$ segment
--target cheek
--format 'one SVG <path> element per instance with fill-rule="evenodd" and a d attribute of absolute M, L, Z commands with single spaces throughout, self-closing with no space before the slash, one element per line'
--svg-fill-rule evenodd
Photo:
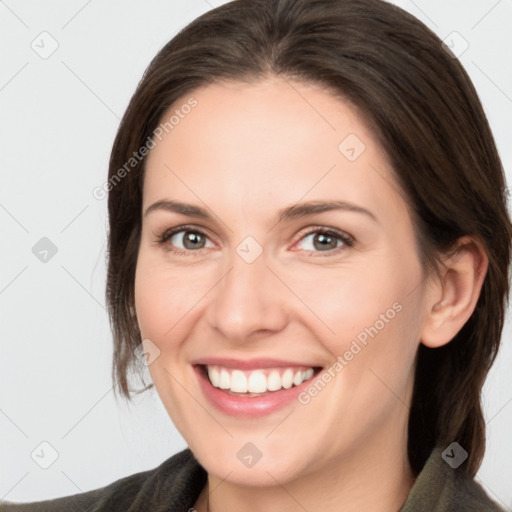
<path fill-rule="evenodd" d="M 393 321 L 400 314 L 408 288 L 405 284 L 405 279 L 385 271 L 379 271 L 375 268 L 358 268 L 354 267 L 315 273 L 306 283 L 297 281 L 290 286 L 304 301 L 312 315 L 316 316 L 325 327 L 326 339 L 340 340 L 351 339 L 367 328 L 376 324 L 379 331 L 383 330 L 383 326 Z"/>
<path fill-rule="evenodd" d="M 135 281 L 135 303 L 140 330 L 143 336 L 154 339 L 156 343 L 171 342 L 181 328 L 194 313 L 194 307 L 198 305 L 208 290 L 207 270 L 196 267 L 178 267 L 167 264 L 160 258 L 155 258 L 145 254 L 142 250 L 138 260 Z"/>
<path fill-rule="evenodd" d="M 393 372 L 400 372 L 401 367 L 406 373 L 414 356 L 419 333 L 421 286 L 415 290 L 421 279 L 421 269 L 413 252 L 409 254 L 388 254 L 372 259 L 371 264 L 347 266 L 339 269 L 322 269 L 307 283 L 296 280 L 292 285 L 298 296 L 303 298 L 309 310 L 308 314 L 319 327 L 316 331 L 322 343 L 334 357 L 342 356 L 352 368 L 350 374 L 365 374 L 369 367 L 379 368 L 393 379 Z M 403 261 L 400 266 L 396 261 Z"/>
<path fill-rule="evenodd" d="M 163 404 L 178 430 L 184 434 L 192 428 L 186 424 L 188 402 L 183 400 L 183 386 L 189 389 L 192 384 L 186 380 L 191 377 L 187 372 L 187 365 L 183 364 L 188 355 L 181 349 L 195 320 L 196 307 L 207 290 L 207 283 L 199 277 L 193 269 L 174 268 L 162 261 L 162 258 L 141 250 L 138 260 L 135 278 L 135 304 L 140 331 L 143 339 L 148 338 L 158 347 L 159 355 L 148 367 L 152 380 Z M 203 286 L 198 285 L 203 282 Z"/>

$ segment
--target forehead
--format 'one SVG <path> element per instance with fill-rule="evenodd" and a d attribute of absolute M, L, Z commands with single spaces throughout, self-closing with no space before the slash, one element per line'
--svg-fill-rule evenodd
<path fill-rule="evenodd" d="M 211 198 L 213 192 L 220 201 L 233 203 L 240 202 L 260 209 L 263 192 L 268 205 L 297 202 L 303 195 L 307 199 L 342 199 L 370 204 L 378 208 L 389 208 L 389 201 L 397 201 L 394 179 L 385 155 L 368 127 L 354 109 L 321 86 L 277 78 L 272 78 L 253 84 L 234 82 L 215 83 L 196 90 L 178 100 L 162 117 L 163 124 L 174 115 L 174 123 L 169 125 L 147 157 L 144 190 L 144 205 L 162 198 L 164 193 L 197 202 L 197 198 Z M 182 107 L 191 103 L 191 97 L 195 103 L 193 108 Z"/>

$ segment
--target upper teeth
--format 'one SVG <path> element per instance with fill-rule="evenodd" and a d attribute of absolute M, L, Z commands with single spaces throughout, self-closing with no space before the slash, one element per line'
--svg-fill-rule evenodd
<path fill-rule="evenodd" d="M 233 392 L 243 393 L 247 392 L 254 393 L 263 393 L 267 391 L 276 391 L 282 388 L 289 389 L 294 385 L 298 385 L 312 377 L 314 373 L 313 368 L 289 368 L 259 369 L 251 371 L 245 371 L 210 365 L 207 368 L 208 376 L 213 386 L 222 389 L 230 390 Z"/>

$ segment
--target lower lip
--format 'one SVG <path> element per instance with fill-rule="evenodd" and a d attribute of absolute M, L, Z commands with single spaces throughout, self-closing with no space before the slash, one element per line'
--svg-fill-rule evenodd
<path fill-rule="evenodd" d="M 309 386 L 312 380 L 316 375 L 297 386 L 277 391 L 269 392 L 264 395 L 253 397 L 235 396 L 213 386 L 208 378 L 203 372 L 202 366 L 194 366 L 194 370 L 198 376 L 200 385 L 204 394 L 215 407 L 224 413 L 234 416 L 255 417 L 273 413 L 298 399 L 298 395 Z"/>

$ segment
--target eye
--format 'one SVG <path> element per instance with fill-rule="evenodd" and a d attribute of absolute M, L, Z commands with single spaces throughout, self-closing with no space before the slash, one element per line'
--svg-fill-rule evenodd
<path fill-rule="evenodd" d="M 166 244 L 170 247 L 169 250 L 181 255 L 188 255 L 191 253 L 207 247 L 214 247 L 214 245 L 209 239 L 205 233 L 191 226 L 180 226 L 166 231 L 157 237 L 157 244 L 162 245 Z"/>
<path fill-rule="evenodd" d="M 340 251 L 347 247 L 352 247 L 354 244 L 354 239 L 349 235 L 340 231 L 331 228 L 319 227 L 315 227 L 302 237 L 299 243 L 303 244 L 302 249 L 308 251 L 328 253 L 320 256 L 329 256 Z"/>
<path fill-rule="evenodd" d="M 187 256 L 192 255 L 202 249 L 215 246 L 204 232 L 192 226 L 180 226 L 172 228 L 157 236 L 156 245 L 165 245 L 168 250 L 176 254 Z M 309 252 L 324 253 L 320 256 L 330 256 L 338 253 L 345 248 L 353 246 L 355 241 L 352 236 L 337 230 L 320 226 L 316 226 L 303 236 L 296 245 L 304 244 L 302 249 Z"/>

